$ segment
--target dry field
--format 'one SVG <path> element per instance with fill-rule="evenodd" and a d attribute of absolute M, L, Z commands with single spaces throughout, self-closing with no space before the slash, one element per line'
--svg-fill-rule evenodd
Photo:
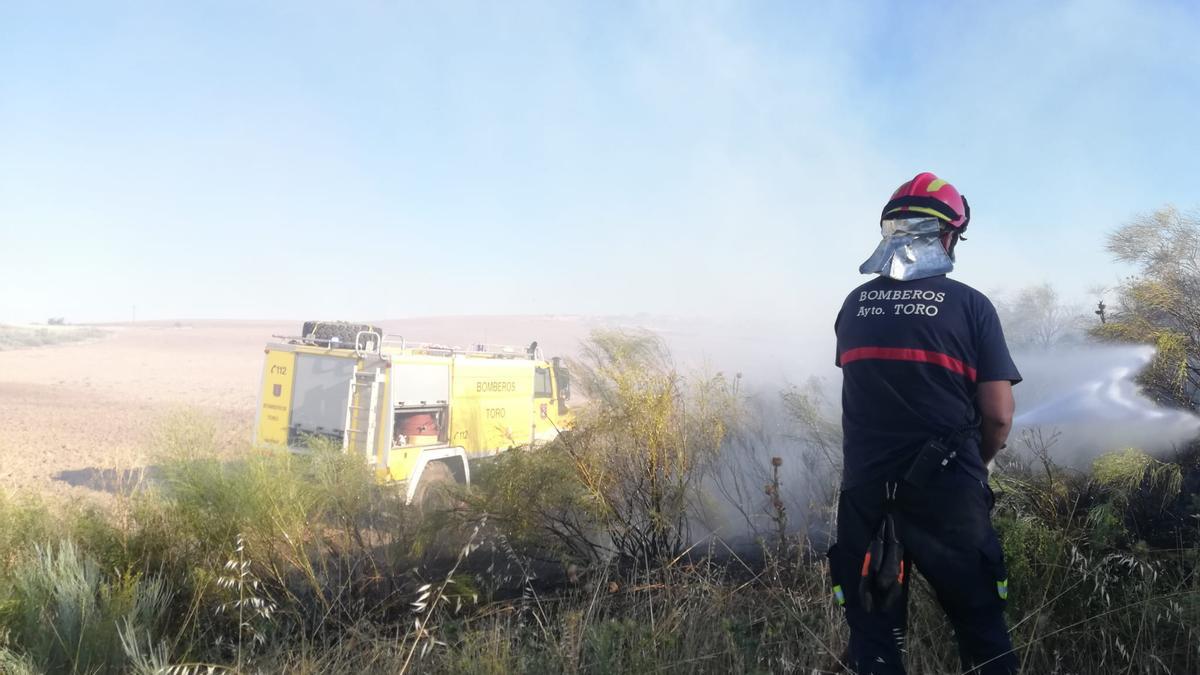
<path fill-rule="evenodd" d="M 151 435 L 166 415 L 184 408 L 213 417 L 224 440 L 233 444 L 250 438 L 264 343 L 274 334 L 296 334 L 301 322 L 229 321 L 197 321 L 193 322 L 153 322 L 104 326 L 106 338 L 83 343 L 0 351 L 0 486 L 10 491 L 28 491 L 89 500 L 104 493 L 106 470 L 123 470 L 143 466 L 152 459 Z M 531 317 L 459 317 L 382 321 L 387 332 L 418 340 L 464 345 L 480 341 L 522 344 L 537 338 L 548 355 L 565 353 L 576 345 L 594 323 L 577 318 Z"/>
<path fill-rule="evenodd" d="M 96 495 L 94 477 L 104 469 L 127 469 L 146 462 L 149 432 L 170 410 L 188 406 L 216 417 L 224 434 L 248 436 L 255 399 L 255 386 L 264 339 L 283 326 L 251 322 L 203 322 L 175 327 L 173 323 L 106 326 L 109 336 L 96 341 L 0 352 L 0 482 L 8 489 L 84 497 Z"/>

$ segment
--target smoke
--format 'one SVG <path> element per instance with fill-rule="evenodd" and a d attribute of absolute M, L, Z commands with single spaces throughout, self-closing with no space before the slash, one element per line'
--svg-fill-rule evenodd
<path fill-rule="evenodd" d="M 722 319 L 652 315 L 596 317 L 496 317 L 413 319 L 384 322 L 389 332 L 456 344 L 484 341 L 518 343 L 536 337 L 547 354 L 572 356 L 593 329 L 649 330 L 664 340 L 680 373 L 704 378 L 719 373 L 735 383 L 744 406 L 729 444 L 720 485 L 710 485 L 711 520 L 699 526 L 724 537 L 771 530 L 774 525 L 765 486 L 772 479 L 772 457 L 783 458 L 779 474 L 791 530 L 818 531 L 829 515 L 819 511 L 836 489 L 841 452 L 840 425 L 840 372 L 834 365 L 835 341 L 831 313 L 788 320 L 763 317 L 729 317 Z M 1021 433 L 1037 429 L 1045 436 L 1058 435 L 1050 454 L 1060 464 L 1084 468 L 1099 454 L 1130 447 L 1163 454 L 1200 435 L 1200 417 L 1157 406 L 1140 392 L 1135 378 L 1155 354 L 1150 347 L 1074 344 L 1052 349 L 1018 349 L 1012 354 L 1025 379 L 1015 387 L 1017 414 L 1009 452 L 1022 452 Z"/>
<path fill-rule="evenodd" d="M 819 534 L 827 517 L 818 507 L 830 503 L 840 464 L 840 374 L 833 365 L 834 339 L 806 326 L 768 322 L 692 320 L 643 317 L 643 324 L 665 339 L 681 370 L 737 377 L 745 405 L 739 425 L 729 443 L 723 465 L 710 490 L 719 507 L 709 529 L 726 535 L 769 532 L 772 527 L 770 501 L 762 490 L 772 477 L 771 457 L 781 457 L 780 479 L 791 528 Z M 1135 379 L 1156 353 L 1151 347 L 1074 344 L 1057 348 L 1017 350 L 1012 355 L 1025 379 L 1013 389 L 1018 407 L 1008 452 L 1024 452 L 1023 434 L 1040 431 L 1043 438 L 1054 438 L 1050 456 L 1062 465 L 1086 468 L 1099 455 L 1133 446 L 1151 453 L 1166 453 L 1200 437 L 1200 418 L 1189 412 L 1158 406 L 1143 394 Z"/>
<path fill-rule="evenodd" d="M 1052 452 L 1058 462 L 1082 466 L 1105 452 L 1134 447 L 1153 453 L 1168 452 L 1200 437 L 1200 418 L 1189 412 L 1159 406 L 1143 394 L 1135 379 L 1155 356 L 1150 346 L 1077 344 L 1052 348 L 1015 350 L 1012 355 L 1025 379 L 1014 388 L 1017 410 L 1012 438 L 1017 440 L 1025 430 L 1039 430 L 1045 435 L 1058 434 Z M 831 326 L 827 335 L 808 326 L 772 322 L 676 320 L 658 320 L 651 327 L 665 339 L 683 368 L 693 367 L 709 372 L 740 373 L 742 389 L 757 402 L 763 422 L 774 432 L 774 442 L 785 459 L 800 446 L 794 438 L 801 431 L 786 409 L 769 402 L 798 385 L 825 417 L 838 421 L 840 373 L 833 365 L 834 342 Z"/>
<path fill-rule="evenodd" d="M 1058 441 L 1051 450 L 1055 459 L 1067 464 L 1081 465 L 1106 452 L 1131 447 L 1153 452 L 1169 451 L 1200 436 L 1200 418 L 1188 412 L 1160 407 L 1141 393 L 1136 381 L 1137 374 L 1151 362 L 1155 352 L 1149 346 L 1096 346 L 1092 345 L 1013 354 L 1026 381 L 1015 388 L 1018 413 L 1014 421 L 1014 437 L 1024 430 L 1040 429 L 1044 433 L 1058 433 Z"/>

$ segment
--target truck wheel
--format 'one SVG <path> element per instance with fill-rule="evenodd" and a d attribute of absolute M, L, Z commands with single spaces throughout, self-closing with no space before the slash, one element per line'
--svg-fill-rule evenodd
<path fill-rule="evenodd" d="M 413 498 L 413 504 L 422 515 L 431 515 L 436 513 L 448 511 L 454 508 L 457 502 L 451 492 L 451 487 L 457 483 L 449 466 L 443 461 L 434 461 L 427 464 L 422 474 Z"/>

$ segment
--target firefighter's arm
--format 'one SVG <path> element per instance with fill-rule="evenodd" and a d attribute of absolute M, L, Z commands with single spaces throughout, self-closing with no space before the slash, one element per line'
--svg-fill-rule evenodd
<path fill-rule="evenodd" d="M 1007 380 L 980 382 L 977 390 L 979 410 L 982 418 L 981 425 L 982 440 L 981 449 L 981 458 L 985 464 L 990 462 L 1004 445 L 1011 429 L 1015 405 L 1012 393 L 1012 383 Z"/>

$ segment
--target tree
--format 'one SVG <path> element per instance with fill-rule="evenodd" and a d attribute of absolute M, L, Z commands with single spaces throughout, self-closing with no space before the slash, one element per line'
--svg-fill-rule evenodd
<path fill-rule="evenodd" d="M 1116 306 L 1106 310 L 1106 321 L 1092 328 L 1091 334 L 1102 339 L 1155 345 L 1157 351 L 1153 360 L 1139 377 L 1148 394 L 1157 401 L 1195 409 L 1200 388 L 1200 212 L 1185 213 L 1169 206 L 1134 218 L 1109 235 L 1106 247 L 1117 261 L 1134 265 L 1139 273 L 1124 280 L 1116 289 Z"/>
<path fill-rule="evenodd" d="M 997 303 L 997 311 L 1001 318 L 1008 343 L 1013 346 L 1048 348 L 1072 336 L 1081 324 L 1081 311 L 1076 307 L 1062 303 L 1056 290 L 1048 283 L 1021 288 L 1012 299 Z"/>

